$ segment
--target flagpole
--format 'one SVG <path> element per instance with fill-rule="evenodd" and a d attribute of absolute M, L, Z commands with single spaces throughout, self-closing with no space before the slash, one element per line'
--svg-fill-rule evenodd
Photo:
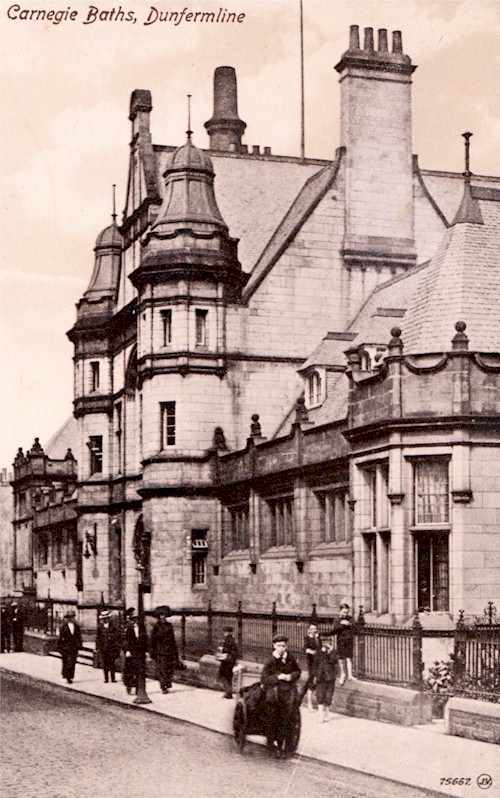
<path fill-rule="evenodd" d="M 303 0 L 299 0 L 300 6 L 300 60 L 301 82 L 301 160 L 305 160 L 305 104 L 304 81 L 304 44 L 303 21 Z"/>

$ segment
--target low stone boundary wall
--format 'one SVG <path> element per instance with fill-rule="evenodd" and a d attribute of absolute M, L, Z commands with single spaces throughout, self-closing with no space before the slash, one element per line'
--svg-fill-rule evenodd
<path fill-rule="evenodd" d="M 343 686 L 336 683 L 332 709 L 338 713 L 407 726 L 432 723 L 432 710 L 430 694 L 401 687 L 371 682 L 354 680 L 347 680 Z"/>
<path fill-rule="evenodd" d="M 57 649 L 57 637 L 48 635 L 40 631 L 40 633 L 28 630 L 24 632 L 23 643 L 23 650 L 29 653 L 46 656 L 49 652 Z"/>
<path fill-rule="evenodd" d="M 500 704 L 458 697 L 451 697 L 447 703 L 444 716 L 446 734 L 492 743 L 500 744 Z"/>

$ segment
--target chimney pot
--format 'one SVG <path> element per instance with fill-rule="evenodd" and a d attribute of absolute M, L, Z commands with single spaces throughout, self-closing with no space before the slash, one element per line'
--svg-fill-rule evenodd
<path fill-rule="evenodd" d="M 364 29 L 364 50 L 372 52 L 374 51 L 374 45 L 373 28 L 369 27 Z"/>
<path fill-rule="evenodd" d="M 379 29 L 378 34 L 378 52 L 388 52 L 388 44 L 387 29 Z"/>
<path fill-rule="evenodd" d="M 402 35 L 401 31 L 393 31 L 392 38 L 392 47 L 393 53 L 403 53 L 402 39 Z"/>
<path fill-rule="evenodd" d="M 231 118 L 238 120 L 237 99 L 236 73 L 234 68 L 229 66 L 221 66 L 216 68 L 214 75 L 214 117 Z"/>
<path fill-rule="evenodd" d="M 212 118 L 205 125 L 210 137 L 210 149 L 216 150 L 229 151 L 232 144 L 236 145 L 236 151 L 241 147 L 241 138 L 247 125 L 238 117 L 237 98 L 237 88 L 236 73 L 234 67 L 222 66 L 216 68 L 214 75 L 214 110 Z"/>
<path fill-rule="evenodd" d="M 260 153 L 260 149 L 259 145 L 253 145 L 252 148 L 252 155 L 259 155 Z"/>
<path fill-rule="evenodd" d="M 359 50 L 360 48 L 359 29 L 359 25 L 350 25 L 350 38 L 349 49 L 354 50 Z"/>
<path fill-rule="evenodd" d="M 267 146 L 265 146 L 264 149 L 264 155 L 271 155 L 271 147 Z"/>

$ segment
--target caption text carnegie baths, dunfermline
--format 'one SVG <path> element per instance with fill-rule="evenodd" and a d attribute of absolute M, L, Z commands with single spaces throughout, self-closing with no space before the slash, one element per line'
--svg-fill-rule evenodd
<path fill-rule="evenodd" d="M 28 8 L 18 4 L 12 4 L 7 9 L 7 17 L 11 20 L 26 22 L 42 22 L 57 25 L 63 23 L 79 22 L 86 25 L 102 22 L 111 22 L 135 24 L 139 22 L 146 26 L 152 25 L 159 22 L 165 22 L 175 26 L 185 23 L 242 23 L 245 19 L 246 13 L 229 11 L 221 5 L 217 10 L 209 11 L 190 10 L 187 6 L 177 11 L 150 6 L 141 10 L 140 12 L 120 5 L 109 8 L 88 5 L 85 10 L 78 10 L 70 6 L 58 9 L 44 9 Z"/>

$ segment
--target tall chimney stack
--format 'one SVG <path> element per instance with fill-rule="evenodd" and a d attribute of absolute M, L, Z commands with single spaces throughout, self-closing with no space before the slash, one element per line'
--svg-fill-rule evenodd
<path fill-rule="evenodd" d="M 389 51 L 388 32 L 385 28 L 378 29 L 378 39 L 376 48 L 373 28 L 364 29 L 364 45 L 360 50 L 358 26 L 351 26 L 348 48 L 335 68 L 339 72 L 341 88 L 341 146 L 345 147 L 346 224 L 343 251 L 344 263 L 348 269 L 371 269 L 384 280 L 395 270 L 402 271 L 415 263 L 413 190 L 412 169 L 411 90 L 412 74 L 415 68 L 409 56 L 403 53 L 401 31 L 392 31 L 392 51 Z"/>
<path fill-rule="evenodd" d="M 237 85 L 235 68 L 228 66 L 221 66 L 216 68 L 214 75 L 214 109 L 212 118 L 204 124 L 210 138 L 210 150 L 241 152 L 241 139 L 247 124 L 238 117 L 237 98 Z"/>

